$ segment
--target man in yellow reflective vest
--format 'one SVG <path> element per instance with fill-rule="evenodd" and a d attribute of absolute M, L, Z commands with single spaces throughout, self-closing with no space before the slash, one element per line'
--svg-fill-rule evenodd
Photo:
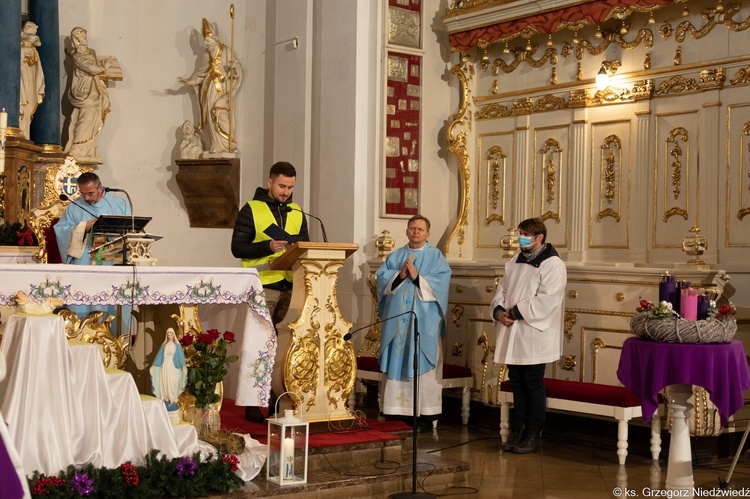
<path fill-rule="evenodd" d="M 233 256 L 242 259 L 242 267 L 254 267 L 258 269 L 274 327 L 284 319 L 290 303 L 292 286 L 292 271 L 270 271 L 269 263 L 279 257 L 286 249 L 290 241 L 281 239 L 274 239 L 272 235 L 284 232 L 294 237 L 295 241 L 309 241 L 307 221 L 299 205 L 291 201 L 296 178 L 296 170 L 289 162 L 277 162 L 271 167 L 268 182 L 268 190 L 258 186 L 253 199 L 245 204 L 241 209 L 236 220 L 232 235 L 231 248 Z M 263 421 L 257 407 L 247 407 L 246 418 L 253 421 Z M 274 225 L 284 231 L 272 230 Z"/>

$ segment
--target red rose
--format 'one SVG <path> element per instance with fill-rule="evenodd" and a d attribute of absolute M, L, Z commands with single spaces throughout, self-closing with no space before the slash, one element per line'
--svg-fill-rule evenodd
<path fill-rule="evenodd" d="M 215 338 L 210 334 L 209 335 L 210 331 L 209 333 L 204 333 L 199 335 L 198 338 L 198 343 L 207 345 L 212 344 Z"/>
<path fill-rule="evenodd" d="M 225 331 L 224 334 L 224 339 L 229 342 L 234 342 L 235 340 L 235 336 L 233 332 L 229 331 Z"/>
<path fill-rule="evenodd" d="M 193 343 L 193 336 L 190 334 L 185 334 L 179 341 L 179 342 L 183 347 L 187 347 Z"/>
<path fill-rule="evenodd" d="M 216 329 L 211 329 L 207 331 L 206 331 L 205 335 L 206 334 L 211 338 L 211 342 L 212 342 L 218 339 L 220 335 L 219 331 Z"/>

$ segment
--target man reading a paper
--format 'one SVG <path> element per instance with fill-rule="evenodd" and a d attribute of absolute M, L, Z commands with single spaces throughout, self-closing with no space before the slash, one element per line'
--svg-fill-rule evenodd
<path fill-rule="evenodd" d="M 299 206 L 291 200 L 296 178 L 296 169 L 289 162 L 278 162 L 271 166 L 267 189 L 260 187 L 256 189 L 254 198 L 242 207 L 236 220 L 232 236 L 231 247 L 233 256 L 242 259 L 242 267 L 254 267 L 258 269 L 274 327 L 286 314 L 291 297 L 292 283 L 292 271 L 270 271 L 269 264 L 284 252 L 288 244 L 298 241 L 309 241 L 307 221 Z"/>
<path fill-rule="evenodd" d="M 124 199 L 105 191 L 98 176 L 92 172 L 84 172 L 77 179 L 77 185 L 80 198 L 69 203 L 65 211 L 54 228 L 58 246 L 63 263 L 81 265 L 89 265 L 93 263 L 88 252 L 93 248 L 94 237 L 91 230 L 98 217 L 105 215 L 131 216 L 131 211 L 128 202 Z M 81 319 L 85 318 L 92 309 L 88 306 L 68 306 Z M 121 325 L 123 330 L 127 329 L 130 323 L 130 306 L 122 309 L 123 320 Z M 116 315 L 116 305 L 96 308 L 104 311 L 106 315 Z M 102 261 L 103 265 L 111 265 L 115 263 Z"/>
<path fill-rule="evenodd" d="M 283 254 L 289 244 L 298 241 L 309 241 L 307 221 L 299 206 L 292 202 L 292 193 L 295 185 L 296 170 L 289 162 L 278 162 L 271 166 L 267 189 L 257 187 L 254 198 L 242 207 L 236 220 L 232 236 L 231 249 L 234 256 L 241 259 L 243 267 L 254 267 L 258 269 L 266 300 L 274 327 L 282 321 L 287 312 L 291 300 L 292 282 L 292 271 L 277 271 L 269 269 L 269 264 Z M 246 408 L 245 419 L 260 422 L 263 418 L 258 408 L 250 406 Z"/>

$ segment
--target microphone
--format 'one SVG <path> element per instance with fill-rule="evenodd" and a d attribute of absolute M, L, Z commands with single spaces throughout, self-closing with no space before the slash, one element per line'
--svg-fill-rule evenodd
<path fill-rule="evenodd" d="M 328 241 L 324 225 L 322 220 L 316 216 L 310 214 L 299 209 L 291 207 L 292 206 L 286 206 L 286 211 L 287 213 L 293 211 L 298 211 L 309 217 L 316 219 L 320 224 L 322 232 L 324 242 L 327 243 Z"/>
<path fill-rule="evenodd" d="M 135 229 L 134 218 L 134 213 L 132 201 L 127 191 L 123 189 L 115 188 L 105 187 L 105 192 L 121 192 L 125 194 L 127 198 L 130 207 L 131 215 L 131 233 L 135 232 L 134 227 Z"/>
<path fill-rule="evenodd" d="M 415 331 L 418 336 L 418 321 L 417 314 L 413 311 L 407 311 L 378 321 L 371 324 L 366 325 L 356 329 L 344 335 L 343 338 L 344 341 L 349 341 L 353 336 L 355 334 L 362 330 L 367 329 L 373 326 L 390 320 L 399 317 L 409 314 L 413 314 L 414 318 Z"/>
<path fill-rule="evenodd" d="M 98 219 L 99 217 L 100 216 L 96 215 L 91 211 L 82 205 L 77 203 L 67 195 L 65 193 L 61 193 L 58 198 L 62 201 L 70 201 L 70 203 L 75 205 L 94 217 Z"/>

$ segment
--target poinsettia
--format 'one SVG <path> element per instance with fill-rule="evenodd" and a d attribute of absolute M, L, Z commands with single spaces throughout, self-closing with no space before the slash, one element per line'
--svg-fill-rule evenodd
<path fill-rule="evenodd" d="M 235 334 L 227 330 L 221 335 L 217 329 L 210 329 L 193 338 L 193 334 L 186 334 L 179 340 L 183 347 L 192 346 L 195 350 L 195 354 L 191 356 L 188 365 L 187 391 L 196 398 L 195 406 L 200 409 L 206 409 L 210 404 L 220 401 L 220 396 L 216 392 L 216 386 L 226 376 L 230 364 L 238 360 L 238 355 L 227 355 L 228 344 L 235 342 Z"/>

